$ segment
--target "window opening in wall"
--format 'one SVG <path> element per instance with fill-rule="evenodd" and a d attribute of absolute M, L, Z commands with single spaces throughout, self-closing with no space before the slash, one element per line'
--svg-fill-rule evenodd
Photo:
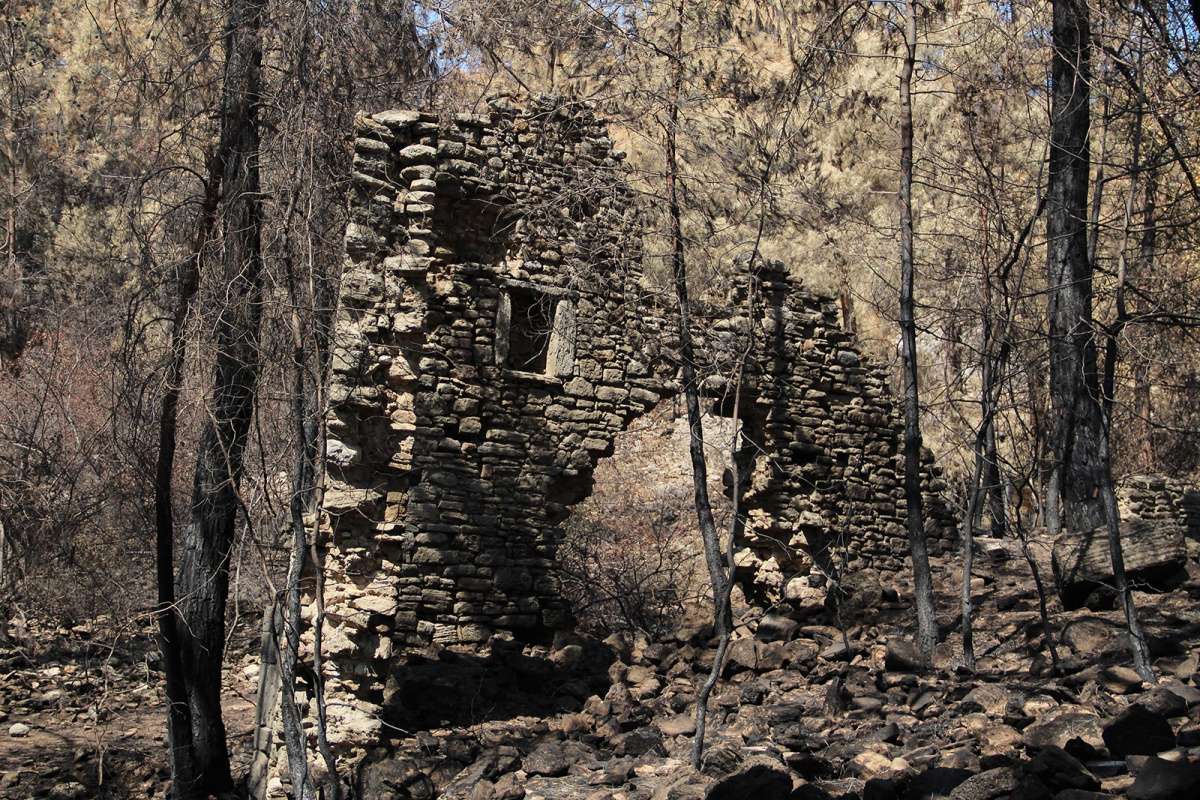
<path fill-rule="evenodd" d="M 512 369 L 525 372 L 545 374 L 547 369 L 549 347 L 554 325 L 556 299 L 534 289 L 522 287 L 510 287 L 509 292 L 511 311 L 508 345 L 508 366 Z"/>

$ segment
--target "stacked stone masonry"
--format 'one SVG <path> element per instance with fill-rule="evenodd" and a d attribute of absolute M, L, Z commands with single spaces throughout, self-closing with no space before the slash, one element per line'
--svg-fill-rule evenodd
<path fill-rule="evenodd" d="M 570 507 L 588 495 L 594 467 L 629 422 L 680 390 L 671 305 L 660 306 L 641 275 L 641 213 L 605 127 L 587 108 L 542 98 L 517 107 L 500 97 L 485 115 L 458 115 L 444 126 L 431 114 L 395 110 L 358 118 L 352 204 L 336 330 L 328 417 L 326 523 L 320 544 L 326 569 L 324 653 L 331 739 L 347 747 L 377 742 L 387 714 L 395 655 L 430 642 L 476 647 L 498 634 L 535 639 L 570 625 L 570 613 L 557 592 L 554 552 Z M 906 568 L 900 418 L 883 369 L 870 364 L 839 325 L 837 304 L 802 287 L 781 264 L 743 264 L 723 303 L 696 312 L 706 404 L 723 414 L 737 407 L 745 445 L 737 452 L 743 548 L 785 580 L 814 568 L 828 574 L 867 567 L 894 571 Z M 953 526 L 933 465 L 926 465 L 927 510 L 934 549 L 949 543 Z M 779 594 L 770 580 L 754 591 Z"/>
<path fill-rule="evenodd" d="M 1200 541 L 1200 493 L 1193 482 L 1157 475 L 1132 475 L 1123 479 L 1117 489 L 1118 501 L 1123 517 L 1135 517 L 1147 520 L 1163 520 L 1177 522 L 1190 538 Z"/>

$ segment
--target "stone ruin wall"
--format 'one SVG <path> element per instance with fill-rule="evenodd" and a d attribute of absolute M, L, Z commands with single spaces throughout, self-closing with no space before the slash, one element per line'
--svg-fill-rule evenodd
<path fill-rule="evenodd" d="M 1117 495 L 1122 517 L 1134 517 L 1155 521 L 1159 520 L 1177 522 L 1189 538 L 1200 542 L 1200 493 L 1193 482 L 1159 475 L 1130 475 L 1121 480 L 1117 488 Z"/>
<path fill-rule="evenodd" d="M 326 525 L 320 545 L 325 563 L 324 655 L 330 736 L 336 746 L 355 749 L 381 740 L 399 652 L 429 643 L 480 647 L 497 633 L 535 639 L 571 623 L 554 576 L 554 550 L 570 507 L 589 493 L 593 468 L 630 421 L 679 390 L 670 314 L 658 308 L 641 281 L 638 208 L 604 126 L 587 109 L 538 100 L 518 109 L 500 98 L 485 115 L 458 115 L 445 127 L 431 114 L 395 110 L 359 118 L 356 131 L 352 206 L 337 320 L 328 423 Z M 738 406 L 746 445 L 738 454 L 746 526 L 739 536 L 752 558 L 747 583 L 774 600 L 783 579 L 808 572 L 813 561 L 830 570 L 906 569 L 900 418 L 883 369 L 870 364 L 842 329 L 834 300 L 809 292 L 776 263 L 742 271 L 723 305 L 704 310 L 698 323 L 709 374 L 728 375 L 728 354 L 749 347 Z M 940 482 L 929 464 L 926 482 L 933 550 L 950 542 L 953 519 L 938 498 Z M 733 383 L 712 378 L 705 386 L 708 402 L 729 415 Z"/>

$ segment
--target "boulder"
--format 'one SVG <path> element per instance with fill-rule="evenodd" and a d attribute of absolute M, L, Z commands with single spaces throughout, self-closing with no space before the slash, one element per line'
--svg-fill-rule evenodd
<path fill-rule="evenodd" d="M 668 718 L 656 720 L 654 724 L 665 737 L 686 736 L 694 735 L 696 729 L 694 716 L 691 714 L 682 714 Z"/>
<path fill-rule="evenodd" d="M 783 643 L 776 641 L 761 641 L 749 638 L 734 640 L 729 647 L 726 666 L 726 674 L 730 675 L 746 670 L 764 672 L 782 668 L 786 662 L 788 651 Z"/>
<path fill-rule="evenodd" d="M 1132 755 L 1153 755 L 1174 748 L 1176 744 L 1176 738 L 1171 726 L 1164 716 L 1149 710 L 1138 704 L 1134 704 L 1128 708 L 1114 720 L 1105 725 L 1103 729 L 1103 739 L 1110 752 L 1115 756 L 1122 757 Z"/>
<path fill-rule="evenodd" d="M 741 747 L 733 742 L 717 740 L 706 747 L 703 757 L 702 768 L 703 773 L 710 776 L 717 777 L 733 774 L 742 762 L 743 756 Z"/>
<path fill-rule="evenodd" d="M 1071 790 L 1069 789 L 1092 791 L 1100 788 L 1099 782 L 1085 767 L 1081 762 L 1060 748 L 1054 747 L 1046 747 L 1039 751 L 1030 762 L 1022 766 L 1022 774 L 1035 778 L 1041 784 L 1054 791 Z"/>
<path fill-rule="evenodd" d="M 982 756 L 1005 756 L 1010 754 L 1021 744 L 1022 738 L 1021 733 L 1011 726 L 996 722 L 983 731 L 978 740 L 979 751 Z"/>
<path fill-rule="evenodd" d="M 847 619 L 860 619 L 876 614 L 883 599 L 883 586 L 878 572 L 874 569 L 866 568 L 852 571 L 842 575 L 840 580 L 826 596 L 826 607 L 831 611 L 837 610 L 839 605 L 842 615 Z"/>
<path fill-rule="evenodd" d="M 929 800 L 950 796 L 955 789 L 967 780 L 972 777 L 972 772 L 964 769 L 957 769 L 938 766 L 930 768 L 914 776 L 909 780 L 905 796 L 906 800 Z"/>
<path fill-rule="evenodd" d="M 431 800 L 437 795 L 434 784 L 418 763 L 409 758 L 389 755 L 385 752 L 381 752 L 369 758 L 359 767 L 356 783 L 357 796 L 366 800 Z"/>
<path fill-rule="evenodd" d="M 888 641 L 885 656 L 885 669 L 891 672 L 917 672 L 922 670 L 923 660 L 917 647 L 910 641 L 893 637 Z"/>
<path fill-rule="evenodd" d="M 744 800 L 749 797 L 758 800 L 787 800 L 792 792 L 792 777 L 784 765 L 764 756 L 756 756 L 745 761 L 732 773 L 720 779 L 709 788 L 704 800 Z"/>
<path fill-rule="evenodd" d="M 69 781 L 55 784 L 51 789 L 49 793 L 50 800 L 81 800 L 89 795 L 89 791 L 83 784 L 76 781 Z"/>
<path fill-rule="evenodd" d="M 971 690 L 962 700 L 963 707 L 968 704 L 991 717 L 996 718 L 1003 717 L 1007 711 L 1011 695 L 1008 689 L 999 684 L 991 683 L 981 683 Z"/>
<path fill-rule="evenodd" d="M 612 738 L 611 743 L 616 754 L 620 756 L 638 756 L 652 752 L 661 754 L 665 752 L 663 748 L 663 734 L 657 729 L 650 727 L 641 727 L 618 735 Z"/>
<path fill-rule="evenodd" d="M 1099 617 L 1086 617 L 1070 621 L 1063 627 L 1061 639 L 1075 654 L 1091 657 L 1120 652 L 1125 648 L 1125 627 L 1119 623 Z"/>
<path fill-rule="evenodd" d="M 760 619 L 755 635 L 759 640 L 769 642 L 779 641 L 786 642 L 791 639 L 799 624 L 788 617 L 777 613 L 769 612 Z"/>
<path fill-rule="evenodd" d="M 741 671 L 756 669 L 758 664 L 757 642 L 753 639 L 743 638 L 730 643 L 727 654 L 725 670 L 727 675 L 731 675 Z"/>
<path fill-rule="evenodd" d="M 1200 796 L 1200 764 L 1177 761 L 1169 761 L 1152 756 L 1147 761 L 1137 775 L 1134 783 L 1126 795 L 1132 800 L 1178 800 Z"/>
<path fill-rule="evenodd" d="M 580 742 L 547 739 L 538 744 L 523 760 L 522 768 L 528 775 L 540 775 L 550 777 L 557 777 L 567 774 L 572 765 L 591 756 L 593 752 Z"/>
<path fill-rule="evenodd" d="M 524 775 L 517 773 L 507 773 L 496 780 L 492 788 L 492 800 L 523 800 L 526 794 L 523 782 Z"/>
<path fill-rule="evenodd" d="M 1029 725 L 1023 732 L 1022 741 L 1027 747 L 1036 749 L 1051 746 L 1072 750 L 1067 746 L 1076 739 L 1081 740 L 1084 744 L 1097 749 L 1103 746 L 1103 734 L 1100 719 L 1095 714 L 1068 709 L 1053 712 Z"/>
<path fill-rule="evenodd" d="M 1100 683 L 1105 689 L 1114 694 L 1124 695 L 1141 691 L 1144 685 L 1144 681 L 1136 671 L 1129 667 L 1122 665 L 1112 665 L 1104 668 L 1100 673 Z"/>
<path fill-rule="evenodd" d="M 861 777 L 864 781 L 874 777 L 888 777 L 896 771 L 891 759 L 883 754 L 870 750 L 864 750 L 851 759 L 846 768 L 855 777 Z"/>
<path fill-rule="evenodd" d="M 1176 679 L 1171 679 L 1164 685 L 1156 689 L 1151 694 L 1151 698 L 1159 691 L 1168 692 L 1181 700 L 1184 705 L 1184 714 L 1189 709 L 1200 705 L 1200 689 L 1181 683 Z M 1143 698 L 1142 703 L 1153 710 L 1157 710 L 1169 717 L 1178 716 L 1168 709 L 1176 708 L 1174 702 L 1167 699 L 1162 700 L 1163 707 L 1150 706 L 1147 700 Z"/>
<path fill-rule="evenodd" d="M 980 773 L 971 777 L 957 785 L 949 794 L 950 800 L 998 800 L 1002 798 L 1008 798 L 1016 789 L 1018 785 L 1018 779 L 1015 770 L 1009 767 L 998 767 Z"/>
<path fill-rule="evenodd" d="M 1187 552 L 1182 528 L 1174 522 L 1129 518 L 1122 522 L 1121 540 L 1127 578 L 1136 581 L 1141 591 L 1164 591 L 1178 587 L 1186 577 Z M 1082 607 L 1094 592 L 1112 594 L 1113 576 L 1106 527 L 1101 527 L 1085 532 L 1067 532 L 1054 539 L 1052 550 L 1052 567 L 1064 607 L 1070 610 Z"/>

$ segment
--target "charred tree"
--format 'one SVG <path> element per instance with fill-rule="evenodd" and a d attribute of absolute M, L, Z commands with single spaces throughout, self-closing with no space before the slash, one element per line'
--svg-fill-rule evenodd
<path fill-rule="evenodd" d="M 1089 127 L 1090 37 L 1088 0 L 1053 0 L 1051 107 L 1047 201 L 1047 267 L 1050 377 L 1049 396 L 1054 420 L 1050 443 L 1050 461 L 1046 492 L 1046 523 L 1051 532 L 1090 530 L 1104 523 L 1105 513 L 1101 493 L 1104 470 L 1101 455 L 1102 419 L 1096 399 L 1100 389 L 1092 321 L 1092 271 L 1088 246 Z"/>
<path fill-rule="evenodd" d="M 262 48 L 261 36 L 264 8 L 263 0 L 232 0 L 224 36 L 226 61 L 222 94 L 220 147 L 225 156 L 222 175 L 223 297 L 227 299 L 216 322 L 212 403 L 199 442 L 190 517 L 179 568 L 179 608 L 183 624 L 178 630 L 190 721 L 195 774 L 191 787 L 175 787 L 176 797 L 220 795 L 234 790 L 221 706 L 221 668 L 223 659 L 230 556 L 233 545 L 245 446 L 254 405 L 258 375 L 263 272 L 261 231 L 263 214 L 259 167 Z"/>
<path fill-rule="evenodd" d="M 683 31 L 685 3 L 681 1 L 676 6 L 676 19 L 670 56 L 672 73 L 667 108 L 665 139 L 665 174 L 671 253 L 671 275 L 676 298 L 682 385 L 690 434 L 689 451 L 693 488 L 693 498 L 714 600 L 714 631 L 718 641 L 718 648 L 710 675 L 702 687 L 697 701 L 696 726 L 691 756 L 693 764 L 698 767 L 702 760 L 706 723 L 707 701 L 722 671 L 732 629 L 732 615 L 730 605 L 731 575 L 727 574 L 709 493 L 699 385 L 695 367 L 695 347 L 693 341 L 679 174 L 678 133 L 683 87 Z"/>
<path fill-rule="evenodd" d="M 915 322 L 913 217 L 912 213 L 913 131 L 911 87 L 916 55 L 917 11 L 915 0 L 905 3 L 904 31 L 905 49 L 900 78 L 900 273 L 900 317 L 904 382 L 904 487 L 907 527 L 914 577 L 914 590 L 917 620 L 917 645 L 926 663 L 931 663 L 937 635 L 924 515 L 920 473 L 922 442 L 921 434 Z"/>
<path fill-rule="evenodd" d="M 1117 317 L 1105 332 L 1105 354 L 1103 368 L 1102 394 L 1093 401 L 1102 419 L 1100 450 L 1102 472 L 1100 490 L 1102 500 L 1115 588 L 1123 608 L 1132 663 L 1141 678 L 1149 683 L 1156 679 L 1151 664 L 1148 643 L 1140 625 L 1132 592 L 1125 570 L 1120 517 L 1112 473 L 1111 430 L 1116 389 L 1116 369 L 1119 358 L 1119 341 L 1131 317 L 1126 296 L 1129 279 L 1128 255 L 1141 156 L 1143 109 L 1139 99 L 1135 112 L 1130 185 L 1125 205 L 1123 230 L 1118 256 L 1118 269 L 1115 301 Z M 1153 225 L 1152 210 L 1147 221 Z"/>

